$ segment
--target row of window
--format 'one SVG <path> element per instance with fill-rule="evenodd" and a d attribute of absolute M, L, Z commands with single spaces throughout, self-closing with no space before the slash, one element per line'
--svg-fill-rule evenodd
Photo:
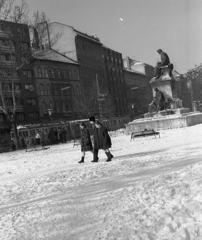
<path fill-rule="evenodd" d="M 41 67 L 37 67 L 37 77 L 40 78 L 53 78 L 66 79 L 79 80 L 79 75 L 77 71 L 76 70 L 72 70 L 68 69 L 70 70 L 53 69 L 53 68 L 48 70 L 47 68 L 44 68 L 44 72 L 43 73 Z"/>
<path fill-rule="evenodd" d="M 79 43 L 76 43 L 77 48 L 92 54 L 101 54 L 101 48 L 95 47 L 89 44 L 87 44 L 81 43 L 83 44 Z"/>
<path fill-rule="evenodd" d="M 81 94 L 79 86 L 74 87 L 73 85 L 62 85 L 56 84 L 52 86 L 53 88 L 53 92 L 55 96 L 62 96 L 66 95 L 68 96 L 73 95 L 71 96 L 79 95 Z M 44 84 L 38 84 L 37 87 L 38 95 L 44 96 L 47 95 L 51 96 L 52 95 L 51 86 L 50 84 L 42 85 Z"/>
<path fill-rule="evenodd" d="M 6 106 L 9 106 L 10 107 L 14 105 L 13 103 L 13 99 L 11 98 L 5 98 L 5 102 Z M 18 106 L 22 106 L 23 104 L 22 99 L 20 98 L 15 98 L 16 104 Z M 0 106 L 3 106 L 2 100 L 0 98 Z"/>
<path fill-rule="evenodd" d="M 10 83 L 3 83 L 2 85 L 2 89 L 6 92 L 11 92 L 12 90 L 12 84 Z M 16 91 L 20 91 L 21 87 L 20 88 L 20 84 L 14 84 L 14 90 Z"/>

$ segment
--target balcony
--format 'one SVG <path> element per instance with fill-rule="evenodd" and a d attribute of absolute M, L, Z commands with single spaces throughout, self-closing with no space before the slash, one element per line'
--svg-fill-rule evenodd
<path fill-rule="evenodd" d="M 14 61 L 2 61 L 1 59 L 0 64 L 2 67 L 15 67 L 16 62 Z"/>
<path fill-rule="evenodd" d="M 12 37 L 11 32 L 4 30 L 0 30 L 0 37 L 7 38 L 11 38 Z"/>
<path fill-rule="evenodd" d="M 9 46 L 4 46 L 0 45 L 0 51 L 3 53 L 15 53 L 15 48 L 12 46 L 13 47 Z"/>
<path fill-rule="evenodd" d="M 3 96 L 12 96 L 12 91 L 6 91 L 2 93 L 5 95 Z M 15 91 L 15 97 L 21 97 L 21 91 Z"/>

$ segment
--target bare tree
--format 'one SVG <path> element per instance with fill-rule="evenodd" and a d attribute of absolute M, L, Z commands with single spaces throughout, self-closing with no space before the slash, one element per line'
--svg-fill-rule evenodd
<path fill-rule="evenodd" d="M 17 132 L 16 112 L 18 105 L 21 105 L 20 100 L 20 72 L 25 64 L 31 64 L 33 57 L 37 57 L 41 56 L 46 55 L 51 47 L 57 40 L 59 36 L 55 36 L 55 38 L 50 41 L 48 35 L 47 22 L 49 21 L 44 13 L 39 14 L 39 12 L 35 13 L 32 20 L 29 20 L 28 15 L 29 9 L 26 0 L 0 0 L 0 27 L 4 34 L 4 38 L 1 42 L 1 47 L 7 47 L 7 51 L 4 59 L 0 55 L 0 108 L 5 114 L 7 118 L 12 124 L 13 131 L 16 144 L 16 148 L 19 148 L 19 140 Z M 32 48 L 28 47 L 30 46 L 20 45 L 18 41 L 14 36 L 12 27 L 10 26 L 9 22 L 15 23 L 26 24 L 31 31 L 35 34 L 34 36 L 36 41 L 33 43 L 35 44 Z M 18 33 L 22 39 L 25 35 L 24 30 Z M 12 76 L 12 81 L 7 82 L 8 76 Z M 41 22 L 46 24 L 40 24 Z M 21 58 L 21 61 L 18 60 Z"/>
<path fill-rule="evenodd" d="M 202 97 L 202 64 L 198 65 L 195 65 L 195 67 L 191 69 L 189 69 L 187 73 L 185 75 L 187 82 L 187 87 L 190 92 L 191 96 L 192 107 L 192 111 L 194 109 L 193 102 L 195 100 L 201 101 Z"/>
<path fill-rule="evenodd" d="M 79 112 L 81 116 L 86 117 L 88 117 L 92 115 L 99 115 L 99 114 L 98 96 L 96 86 L 92 86 L 94 87 L 85 88 L 85 93 L 83 89 L 80 93 L 80 95 L 72 95 L 73 104 L 73 108 L 78 110 L 76 111 Z"/>

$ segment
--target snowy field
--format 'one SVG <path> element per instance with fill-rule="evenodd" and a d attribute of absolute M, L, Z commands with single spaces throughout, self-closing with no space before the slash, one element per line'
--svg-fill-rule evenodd
<path fill-rule="evenodd" d="M 111 152 L 115 156 L 112 162 L 105 162 L 106 157 L 103 151 L 99 152 L 100 162 L 91 164 L 92 153 L 87 153 L 84 165 L 76 163 L 80 160 L 80 147 L 73 147 L 73 143 L 62 144 L 53 146 L 48 150 L 27 153 L 20 151 L 0 154 L 0 240 L 37 240 L 41 239 L 50 240 L 187 240 L 202 240 L 202 125 L 186 128 L 160 131 L 161 138 L 147 137 L 137 138 L 131 142 L 130 136 L 126 136 L 121 132 L 113 133 L 112 141 L 113 145 Z"/>

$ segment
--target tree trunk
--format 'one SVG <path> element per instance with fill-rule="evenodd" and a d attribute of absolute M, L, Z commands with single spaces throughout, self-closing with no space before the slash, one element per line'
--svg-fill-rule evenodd
<path fill-rule="evenodd" d="M 14 134 L 14 138 L 16 146 L 16 150 L 19 149 L 20 149 L 20 145 L 19 138 L 17 130 L 16 122 L 15 119 L 12 119 L 11 121 L 13 133 Z"/>

